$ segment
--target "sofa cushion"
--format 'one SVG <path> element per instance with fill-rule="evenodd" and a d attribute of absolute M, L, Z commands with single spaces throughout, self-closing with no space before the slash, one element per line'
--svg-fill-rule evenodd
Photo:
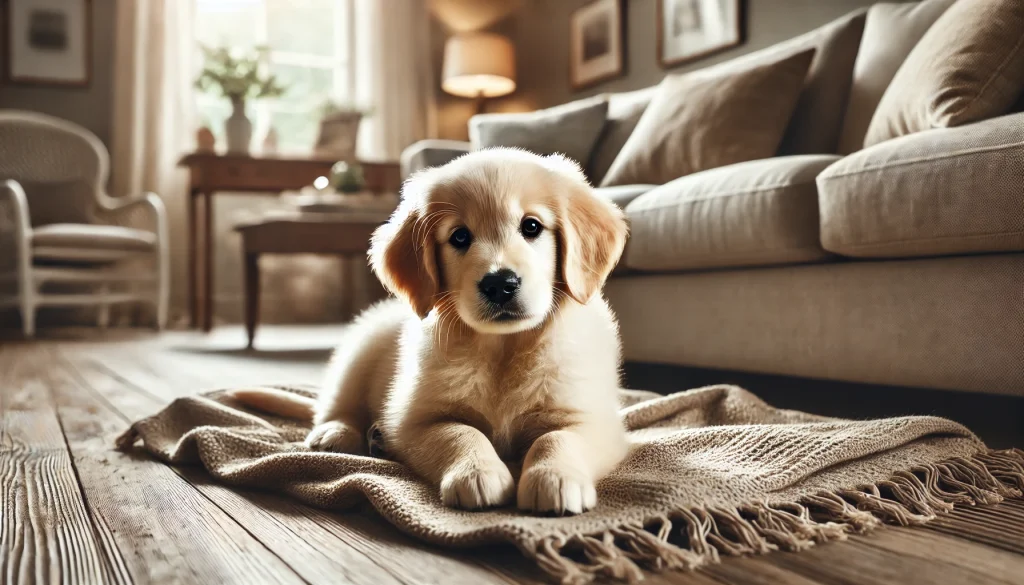
<path fill-rule="evenodd" d="M 631 236 L 624 255 L 626 267 L 642 270 L 668 270 L 784 264 L 814 261 L 829 256 L 819 244 L 816 175 L 839 158 L 833 155 L 801 155 L 745 162 L 687 176 L 658 187 L 639 197 L 626 207 L 626 214 L 631 226 Z"/>
<path fill-rule="evenodd" d="M 799 47 L 816 48 L 814 59 L 808 72 L 805 84 L 779 149 L 781 155 L 831 153 L 836 152 L 841 125 L 842 114 L 845 110 L 851 84 L 852 74 L 866 18 L 866 10 L 861 9 L 800 36 L 760 52 L 766 57 L 771 52 L 795 51 Z"/>
<path fill-rule="evenodd" d="M 618 206 L 623 209 L 631 202 L 640 196 L 656 187 L 656 185 L 648 184 L 635 184 L 598 188 L 594 190 L 597 194 L 610 200 Z"/>
<path fill-rule="evenodd" d="M 917 3 L 880 3 L 872 5 L 869 9 L 853 73 L 853 78 L 838 147 L 839 154 L 849 154 L 862 148 L 869 124 L 883 94 L 904 61 L 924 34 L 955 0 L 925 0 Z"/>
<path fill-rule="evenodd" d="M 813 48 L 772 62 L 738 69 L 729 64 L 683 74 L 671 74 L 662 81 L 631 135 L 601 182 L 601 186 L 646 183 L 660 184 L 696 172 L 740 162 L 769 157 L 775 154 L 801 91 L 814 52 Z"/>
<path fill-rule="evenodd" d="M 864 144 L 870 146 L 892 138 L 934 128 L 953 127 L 1008 113 L 1024 90 L 1024 3 L 1020 0 L 978 0 L 955 3 L 937 20 L 911 52 L 887 88 L 869 125 Z"/>
<path fill-rule="evenodd" d="M 614 160 L 630 136 L 657 89 L 657 85 L 643 89 L 629 92 L 609 94 L 607 117 L 603 131 L 596 144 L 587 167 L 588 175 L 595 184 L 600 184 Z"/>
<path fill-rule="evenodd" d="M 33 247 L 58 248 L 94 249 L 129 251 L 145 251 L 152 250 L 156 240 L 155 234 L 148 231 L 115 226 L 80 224 L 51 224 L 33 229 L 32 241 Z"/>
<path fill-rule="evenodd" d="M 597 96 L 542 110 L 525 113 L 503 113 L 474 115 L 469 121 L 470 141 L 475 149 L 500 146 L 521 148 L 543 155 L 560 153 L 574 160 L 583 167 L 587 164 L 595 144 L 602 132 L 608 107 L 607 97 Z"/>
<path fill-rule="evenodd" d="M 956 128 L 930 130 L 881 143 L 844 158 L 821 173 L 818 180 L 822 243 L 825 249 L 843 255 L 859 257 L 902 257 L 1024 250 L 1024 185 L 1021 172 L 1024 167 L 1024 112 Z"/>

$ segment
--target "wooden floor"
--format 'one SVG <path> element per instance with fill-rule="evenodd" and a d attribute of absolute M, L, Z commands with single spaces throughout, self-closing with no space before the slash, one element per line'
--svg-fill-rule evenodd
<path fill-rule="evenodd" d="M 245 351 L 242 329 L 217 330 L 211 335 L 176 333 L 96 341 L 94 332 L 86 338 L 0 344 L 0 504 L 0 583 L 207 583 L 215 585 L 269 583 L 444 584 L 539 583 L 544 577 L 509 548 L 455 551 L 432 548 L 406 537 L 367 511 L 328 512 L 303 506 L 273 495 L 232 490 L 216 485 L 197 469 L 168 467 L 139 454 L 123 454 L 113 449 L 113 439 L 133 420 L 153 413 L 175 397 L 205 389 L 249 383 L 315 382 L 337 328 L 266 328 L 260 332 L 256 351 Z M 730 558 L 698 572 L 650 575 L 649 583 L 762 585 L 773 584 L 1024 584 L 1024 503 L 1015 500 L 993 508 L 961 510 L 922 529 L 891 528 L 796 554 L 779 553 L 757 558 Z"/>

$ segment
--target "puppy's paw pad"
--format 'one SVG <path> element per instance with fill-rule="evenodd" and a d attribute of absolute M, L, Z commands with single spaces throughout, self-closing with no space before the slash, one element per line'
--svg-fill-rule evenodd
<path fill-rule="evenodd" d="M 543 513 L 568 514 L 578 514 L 597 506 L 597 495 L 593 482 L 582 472 L 567 471 L 549 467 L 534 467 L 526 470 L 520 479 L 517 497 L 517 505 L 521 510 Z"/>
<path fill-rule="evenodd" d="M 515 489 L 514 480 L 508 468 L 501 462 L 493 464 L 469 465 L 450 471 L 442 478 L 440 489 L 443 502 L 447 506 L 466 509 L 478 509 L 499 506 L 510 503 L 514 499 Z"/>
<path fill-rule="evenodd" d="M 330 421 L 319 425 L 312 429 L 306 439 L 306 446 L 312 450 L 354 454 L 364 453 L 363 438 L 362 433 L 352 426 L 340 421 Z"/>

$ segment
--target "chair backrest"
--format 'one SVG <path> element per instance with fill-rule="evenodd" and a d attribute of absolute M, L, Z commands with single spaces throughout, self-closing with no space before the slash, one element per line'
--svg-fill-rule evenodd
<path fill-rule="evenodd" d="M 33 225 L 56 223 L 92 223 L 98 193 L 106 182 L 109 171 L 109 159 L 102 142 L 91 132 L 73 123 L 43 114 L 16 110 L 0 110 L 0 179 L 13 179 L 21 183 L 26 192 Z"/>

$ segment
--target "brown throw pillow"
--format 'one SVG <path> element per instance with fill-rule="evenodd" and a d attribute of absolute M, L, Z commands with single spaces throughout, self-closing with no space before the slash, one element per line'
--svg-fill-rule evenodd
<path fill-rule="evenodd" d="M 886 89 L 907 57 L 926 32 L 954 1 L 952 0 L 924 0 L 920 2 L 890 3 L 880 2 L 871 6 L 868 12 L 853 72 L 852 87 L 849 96 L 838 147 L 838 154 L 850 154 L 861 149 L 872 117 Z"/>
<path fill-rule="evenodd" d="M 669 75 L 661 82 L 653 99 L 602 181 L 601 186 L 643 183 L 662 184 L 685 175 L 730 164 L 774 156 L 778 148 L 803 87 L 807 72 L 814 55 L 814 49 L 799 52 L 771 63 L 757 65 L 738 71 L 730 64 L 684 74 Z"/>
<path fill-rule="evenodd" d="M 986 119 L 1008 113 L 1024 89 L 1024 2 L 1020 0 L 962 0 L 953 4 L 934 24 L 910 53 L 886 90 L 873 116 L 864 141 L 866 147 L 897 137 L 933 128 L 952 127 Z"/>

